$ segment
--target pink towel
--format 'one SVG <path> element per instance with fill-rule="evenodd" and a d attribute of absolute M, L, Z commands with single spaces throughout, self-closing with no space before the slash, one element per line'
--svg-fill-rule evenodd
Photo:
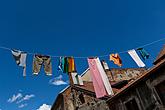
<path fill-rule="evenodd" d="M 91 73 L 94 88 L 96 95 L 97 98 L 99 98 L 103 97 L 107 95 L 104 85 L 104 84 L 101 77 L 100 73 L 97 67 L 97 66 L 96 62 L 97 64 L 96 59 L 92 58 L 88 58 L 88 62 L 90 70 L 90 75 Z"/>

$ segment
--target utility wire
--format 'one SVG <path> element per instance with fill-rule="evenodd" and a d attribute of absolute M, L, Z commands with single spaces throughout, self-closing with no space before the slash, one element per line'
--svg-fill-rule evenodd
<path fill-rule="evenodd" d="M 140 46 L 134 49 L 143 48 L 149 46 L 161 41 L 165 40 L 165 38 L 163 38 L 158 40 L 157 40 L 147 44 Z M 74 58 L 79 59 L 84 59 L 90 57 L 88 56 L 73 56 Z M 0 49 L 8 50 L 9 51 L 13 51 L 11 50 L 13 49 L 9 48 L 3 46 L 0 46 Z M 104 55 L 96 56 L 102 58 L 104 57 L 108 57 L 110 55 L 108 54 Z M 128 52 L 128 50 L 125 51 L 115 52 L 120 54 Z M 59 56 L 47 55 L 54 58 L 62 57 L 63 56 Z M 25 52 L 30 55 L 34 55 L 37 53 Z M 21 51 L 21 50 L 19 51 L 24 52 L 26 51 Z"/>

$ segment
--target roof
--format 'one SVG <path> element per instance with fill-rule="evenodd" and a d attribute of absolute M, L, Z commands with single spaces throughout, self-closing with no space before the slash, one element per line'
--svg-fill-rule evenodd
<path fill-rule="evenodd" d="M 125 92 L 130 88 L 134 86 L 148 76 L 154 72 L 165 64 L 165 44 L 163 48 L 161 51 L 158 56 L 156 60 L 156 65 L 146 71 L 140 71 L 144 73 L 142 74 L 135 79 L 129 81 L 129 83 L 127 84 L 123 81 L 113 81 L 115 82 L 110 81 L 110 83 L 115 94 L 113 96 L 109 96 L 109 97 L 108 101 L 113 99 L 117 97 Z M 82 89 L 90 91 L 95 93 L 94 88 L 92 82 L 84 82 L 84 86 L 80 86 L 78 85 L 76 86 Z M 117 85 L 121 85 L 122 83 L 123 85 L 124 86 L 119 89 L 115 89 L 117 88 L 113 86 Z M 90 70 L 88 68 L 86 72 Z"/>
<path fill-rule="evenodd" d="M 165 58 L 165 44 L 162 49 L 158 55 L 155 61 L 154 60 L 154 64 L 156 64 L 160 61 Z"/>
<path fill-rule="evenodd" d="M 89 69 L 90 68 L 86 69 L 82 75 L 81 74 L 84 84 L 83 86 L 79 85 L 72 85 L 72 86 L 70 85 L 68 86 L 59 93 L 62 94 L 67 90 L 70 88 L 77 89 L 75 90 L 81 91 L 85 93 L 88 93 L 89 95 L 92 94 L 92 96 L 95 96 L 95 92 L 93 84 L 91 80 L 90 81 L 88 77 L 86 80 L 86 76 L 89 77 L 91 76 L 87 75 L 88 74 L 90 73 Z M 114 81 L 110 80 L 110 83 L 112 87 L 114 94 L 116 94 L 122 90 L 120 89 L 127 85 L 129 84 L 127 83 L 131 80 L 130 79 L 132 80 L 135 78 L 131 78 L 129 79 L 114 80 L 112 80 Z M 139 71 L 141 73 L 147 70 L 144 68 L 113 68 L 112 67 L 111 72 L 115 73 L 113 75 L 115 76 L 116 74 L 120 74 L 124 75 L 125 71 L 133 71 L 130 73 L 134 74 L 132 73 L 135 69 L 135 71 Z M 113 96 L 107 96 L 109 98 Z M 109 73 L 106 74 L 109 75 Z"/>
<path fill-rule="evenodd" d="M 95 93 L 94 86 L 93 88 L 93 83 L 91 82 L 84 82 L 84 85 L 83 86 L 77 85 L 75 85 L 76 87 L 86 90 L 90 91 L 94 93 Z M 118 89 L 114 88 L 112 88 L 115 93 L 118 92 Z M 112 86 L 117 84 L 116 83 L 116 82 L 110 82 Z"/>
<path fill-rule="evenodd" d="M 145 78 L 156 71 L 156 70 L 165 65 L 165 59 L 164 59 L 156 65 L 154 66 L 143 74 L 143 75 L 136 79 L 127 84 L 127 85 L 119 90 L 118 93 L 117 93 L 112 97 L 107 100 L 108 102 L 111 101 L 112 101 L 119 96 L 124 93 L 129 89 L 137 84 Z"/>

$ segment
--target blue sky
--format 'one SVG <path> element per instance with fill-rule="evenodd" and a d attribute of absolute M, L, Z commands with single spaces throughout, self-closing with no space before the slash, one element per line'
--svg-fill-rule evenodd
<path fill-rule="evenodd" d="M 48 54 L 52 55 L 73 56 L 94 56 L 101 55 L 128 50 L 165 37 L 165 33 L 165 0 L 140 0 L 136 1 L 130 0 L 102 0 L 104 1 L 96 0 L 47 0 L 49 1 L 41 0 L 0 0 L 0 46 L 23 50 L 28 52 Z M 44 74 L 43 69 L 37 77 L 32 75 L 32 62 L 33 56 L 28 54 L 27 63 L 27 76 L 25 79 L 22 75 L 22 69 L 17 66 L 10 52 L 10 51 L 0 49 L 0 53 L 1 57 L 0 64 L 1 75 L 0 80 L 0 94 L 1 92 L 0 101 L 0 110 L 37 110 L 42 104 L 52 105 L 60 90 L 61 90 L 68 85 L 62 85 L 56 86 L 49 83 L 50 80 L 59 76 L 63 78 L 67 83 L 68 79 L 67 74 L 63 74 L 57 71 L 58 58 L 52 58 L 53 68 L 53 76 L 49 77 Z M 149 68 L 152 62 L 164 44 L 164 40 L 160 42 L 145 48 L 150 54 L 151 58 L 145 62 Z M 138 67 L 126 52 L 120 55 L 123 61 L 123 68 L 128 67 Z M 83 72 L 88 67 L 86 59 L 76 59 L 76 64 L 79 74 Z M 104 60 L 106 60 L 111 68 L 117 67 L 105 57 Z M 22 108 L 18 107 L 22 105 L 26 105 Z"/>

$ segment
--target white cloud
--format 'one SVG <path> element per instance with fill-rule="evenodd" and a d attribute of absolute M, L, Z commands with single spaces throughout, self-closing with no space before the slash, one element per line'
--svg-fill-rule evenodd
<path fill-rule="evenodd" d="M 50 80 L 49 83 L 53 85 L 64 85 L 69 84 L 61 79 L 63 78 L 62 75 L 59 75 L 59 76 L 55 78 Z"/>
<path fill-rule="evenodd" d="M 23 108 L 27 106 L 27 104 L 22 104 L 17 107 L 19 108 Z"/>
<path fill-rule="evenodd" d="M 62 80 L 53 80 L 55 81 L 51 82 L 51 84 L 56 85 L 66 85 L 67 83 Z"/>
<path fill-rule="evenodd" d="M 21 93 L 18 93 L 16 96 L 15 94 L 10 98 L 9 98 L 7 102 L 12 103 L 19 99 L 23 97 Z"/>
<path fill-rule="evenodd" d="M 51 110 L 51 106 L 46 104 L 43 104 L 43 105 L 39 107 L 40 108 L 36 110 Z"/>
<path fill-rule="evenodd" d="M 62 79 L 64 77 L 61 75 L 57 76 L 59 77 L 55 77 L 58 79 Z"/>
<path fill-rule="evenodd" d="M 27 101 L 36 96 L 33 94 L 28 94 L 30 95 L 26 94 L 28 95 L 23 95 L 22 93 L 17 93 L 17 95 L 14 94 L 12 97 L 7 100 L 7 102 L 11 103 L 15 103 L 18 107 L 19 108 L 23 108 L 27 106 L 28 104 L 27 103 L 23 104 L 24 101 Z M 23 91 L 21 90 L 19 90 L 19 92 Z M 1 110 L 1 109 L 0 108 L 0 110 Z"/>
<path fill-rule="evenodd" d="M 18 104 L 24 101 L 29 100 L 34 97 L 36 96 L 32 94 L 30 95 L 25 95 L 21 100 L 17 101 L 17 105 Z"/>

